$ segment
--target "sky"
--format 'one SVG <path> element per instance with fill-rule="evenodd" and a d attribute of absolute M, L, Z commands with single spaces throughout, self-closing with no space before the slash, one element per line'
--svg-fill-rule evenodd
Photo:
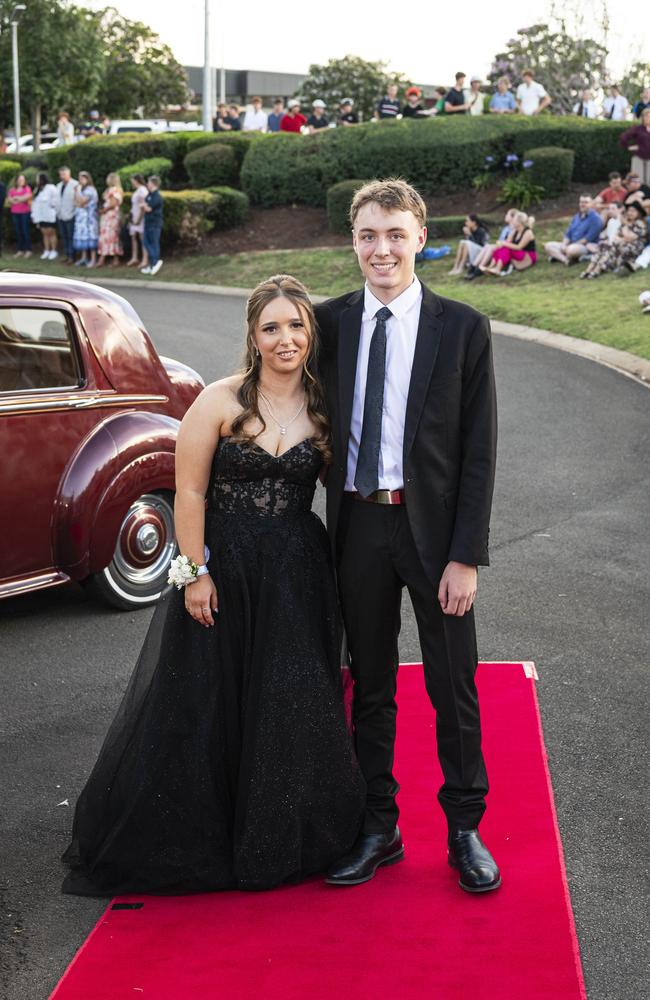
<path fill-rule="evenodd" d="M 210 0 L 212 64 L 233 69 L 251 69 L 305 73 L 309 65 L 352 54 L 370 61 L 382 60 L 418 83 L 450 82 L 457 70 L 486 77 L 493 57 L 520 28 L 548 20 L 550 0 L 462 0 L 452 5 L 434 0 L 404 8 L 393 0 L 376 0 L 372 4 L 328 0 L 327 4 L 274 5 L 266 0 L 244 0 L 241 6 Z M 204 0 L 183 0 L 182 4 L 152 0 L 114 0 L 112 5 L 130 19 L 143 21 L 156 31 L 183 65 L 203 65 Z M 650 63 L 650 19 L 647 15 L 648 0 L 606 0 L 612 27 L 609 34 L 610 64 L 613 72 L 619 76 L 630 62 L 640 59 Z M 600 16 L 603 0 L 557 0 L 563 10 L 579 8 L 585 15 L 585 32 L 600 40 Z M 109 5 L 111 0 L 78 0 L 84 6 L 99 9 Z"/>

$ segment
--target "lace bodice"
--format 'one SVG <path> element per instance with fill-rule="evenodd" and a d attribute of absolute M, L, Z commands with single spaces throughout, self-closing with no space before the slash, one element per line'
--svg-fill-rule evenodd
<path fill-rule="evenodd" d="M 237 441 L 225 437 L 220 439 L 214 458 L 208 490 L 208 514 L 233 513 L 274 516 L 311 510 L 318 472 L 322 463 L 322 455 L 309 438 L 304 440 L 278 456 L 274 456 L 257 444 Z"/>

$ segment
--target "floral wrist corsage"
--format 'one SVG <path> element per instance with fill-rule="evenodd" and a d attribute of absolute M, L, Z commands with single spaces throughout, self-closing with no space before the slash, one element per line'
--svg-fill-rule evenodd
<path fill-rule="evenodd" d="M 197 580 L 199 576 L 208 572 L 207 565 L 199 566 L 187 556 L 183 555 L 179 555 L 171 561 L 168 576 L 167 583 L 176 586 L 179 590 Z M 205 563 L 207 564 L 210 554 L 209 549 L 205 545 Z"/>

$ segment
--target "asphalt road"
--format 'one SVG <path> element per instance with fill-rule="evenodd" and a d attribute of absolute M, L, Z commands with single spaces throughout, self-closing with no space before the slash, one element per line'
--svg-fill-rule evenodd
<path fill-rule="evenodd" d="M 535 660 L 540 674 L 538 690 L 590 1000 L 640 1000 L 650 997 L 648 954 L 648 704 L 646 627 L 650 606 L 648 513 L 650 454 L 649 389 L 606 368 L 547 348 L 496 336 L 495 344 L 500 403 L 500 458 L 492 531 L 492 568 L 481 572 L 477 609 L 481 659 Z M 0 997 L 4 1000 L 44 1000 L 104 908 L 104 901 L 60 896 L 60 853 L 67 843 L 72 805 L 88 773 L 136 657 L 151 612 L 116 613 L 91 602 L 77 586 L 0 603 L 0 775 L 0 849 L 3 897 L 0 912 Z M 241 299 L 135 289 L 127 295 L 144 320 L 159 351 L 189 363 L 208 381 L 232 371 L 240 355 L 243 328 Z M 404 660 L 419 659 L 415 624 L 407 607 L 400 650 Z M 513 787 L 511 794 L 525 796 L 526 789 Z"/>

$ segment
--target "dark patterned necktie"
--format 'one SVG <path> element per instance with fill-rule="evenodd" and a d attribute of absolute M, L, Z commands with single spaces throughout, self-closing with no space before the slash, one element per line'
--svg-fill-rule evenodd
<path fill-rule="evenodd" d="M 365 498 L 377 490 L 378 484 L 385 374 L 386 348 L 386 322 L 392 314 L 388 307 L 383 307 L 375 314 L 376 324 L 372 336 L 369 352 L 362 429 L 354 484 L 359 493 Z"/>

